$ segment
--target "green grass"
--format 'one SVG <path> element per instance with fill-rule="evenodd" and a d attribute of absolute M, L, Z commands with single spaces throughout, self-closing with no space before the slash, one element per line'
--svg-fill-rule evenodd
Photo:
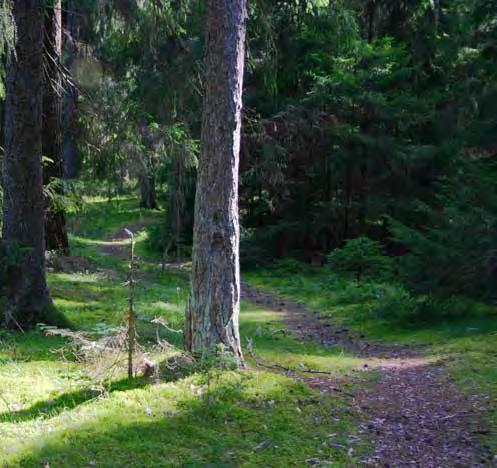
<path fill-rule="evenodd" d="M 0 336 L 0 467 L 174 466 L 304 466 L 308 458 L 318 458 L 335 466 L 344 466 L 356 463 L 368 444 L 349 445 L 348 437 L 356 432 L 356 426 L 347 396 L 340 394 L 320 395 L 290 377 L 258 368 L 251 362 L 251 370 L 242 372 L 220 371 L 201 372 L 174 382 L 148 382 L 140 378 L 130 383 L 120 371 L 105 384 L 105 391 L 92 379 L 89 365 L 74 360 L 64 338 L 43 335 L 38 329 L 24 334 L 3 332 Z M 117 326 L 122 323 L 127 306 L 127 292 L 124 286 L 127 261 L 102 255 L 101 248 L 111 235 L 124 225 L 137 222 L 135 218 L 158 219 L 157 213 L 135 209 L 135 200 L 123 199 L 108 204 L 98 200 L 90 200 L 86 213 L 69 221 L 73 229 L 71 240 L 74 253 L 91 258 L 91 271 L 75 273 L 50 273 L 48 280 L 56 305 L 78 329 L 94 334 L 100 327 Z M 332 370 L 345 388 L 370 377 L 358 372 L 362 360 L 313 344 L 302 344 L 287 335 L 271 333 L 284 327 L 276 312 L 242 303 L 241 335 L 253 339 L 255 353 L 270 362 L 296 367 L 302 363 L 318 369 Z M 156 360 L 162 357 L 153 346 L 156 329 L 148 321 L 160 314 L 172 328 L 181 329 L 189 281 L 183 276 L 173 272 L 161 273 L 158 265 L 142 262 L 139 274 L 137 309 L 141 342 Z M 181 348 L 181 338 L 178 334 L 162 332 L 161 336 Z M 145 242 L 145 234 L 139 234 L 140 242 Z M 347 453 L 349 447 L 354 447 L 354 453 Z"/>
<path fill-rule="evenodd" d="M 31 414 L 31 420 L 14 415 L 11 423 L 4 423 L 3 441 L 11 455 L 8 466 L 42 466 L 44 462 L 54 466 L 156 466 L 206 466 L 241 465 L 250 466 L 286 466 L 290 464 L 303 465 L 306 458 L 317 456 L 342 462 L 348 459 L 339 450 L 322 445 L 328 440 L 328 431 L 341 433 L 339 440 L 346 440 L 347 415 L 334 399 L 319 399 L 300 384 L 278 375 L 252 372 L 244 374 L 223 373 L 218 380 L 208 385 L 199 375 L 176 383 L 148 385 L 134 389 L 116 390 L 104 399 L 73 403 L 59 413 Z"/>
<path fill-rule="evenodd" d="M 111 241 L 112 236 L 124 227 L 134 227 L 140 224 L 146 225 L 160 223 L 163 216 L 159 210 L 147 210 L 139 207 L 136 199 L 132 197 L 118 197 L 110 201 L 102 197 L 92 197 L 85 200 L 84 211 L 78 216 L 72 216 L 68 221 L 70 235 L 72 254 L 86 256 L 100 265 L 115 268 L 122 267 L 122 263 L 109 256 L 104 261 L 100 247 Z M 136 252 L 138 256 L 157 259 L 159 255 L 149 248 L 147 241 L 147 229 L 144 227 L 134 232 L 136 241 Z M 120 243 L 126 245 L 126 240 Z"/>
<path fill-rule="evenodd" d="M 371 341 L 423 346 L 428 356 L 445 362 L 453 378 L 467 395 L 476 395 L 486 407 L 486 414 L 492 432 L 484 442 L 497 452 L 497 441 L 494 435 L 497 431 L 497 315 L 495 308 L 478 304 L 462 304 L 465 314 L 446 315 L 434 315 L 415 320 L 408 314 L 404 319 L 402 307 L 410 307 L 409 301 L 398 286 L 365 281 L 360 282 L 335 275 L 325 268 L 316 268 L 283 261 L 279 266 L 245 272 L 244 278 L 258 288 L 277 292 L 283 296 L 306 305 L 311 309 L 328 316 L 335 322 L 347 328 L 357 335 L 363 335 Z"/>
<path fill-rule="evenodd" d="M 155 383 L 139 378 L 129 382 L 121 370 L 109 378 L 104 387 L 92 377 L 91 366 L 73 359 L 65 338 L 43 335 L 37 330 L 23 334 L 4 332 L 0 333 L 0 467 L 169 466 L 304 466 L 310 457 L 335 466 L 358 466 L 361 455 L 369 448 L 366 440 L 353 445 L 348 437 L 356 435 L 357 423 L 348 396 L 338 393 L 321 395 L 288 376 L 260 368 L 249 358 L 250 370 L 241 372 L 215 370 L 200 372 L 173 382 L 160 381 Z M 322 269 L 287 264 L 279 267 L 245 272 L 244 278 L 256 286 L 274 291 L 323 313 L 352 331 L 373 340 L 426 346 L 426 352 L 435 359 L 444 359 L 454 378 L 466 392 L 480 395 L 488 407 L 487 416 L 497 430 L 496 396 L 497 318 L 483 306 L 464 319 L 447 319 L 408 323 L 397 319 L 406 297 L 393 286 L 367 282 L 361 283 L 331 275 Z M 72 252 L 91 259 L 89 271 L 74 273 L 50 273 L 48 278 L 55 304 L 77 328 L 92 334 L 104 327 L 116 327 L 123 323 L 127 305 L 126 275 L 128 261 L 102 253 L 113 234 L 126 226 L 161 222 L 160 212 L 139 210 L 135 199 L 121 198 L 109 203 L 101 199 L 89 199 L 86 212 L 70 220 Z M 266 362 L 296 368 L 302 365 L 332 372 L 337 386 L 352 392 L 360 385 L 370 385 L 378 375 L 373 372 L 361 373 L 365 361 L 336 349 L 297 341 L 287 334 L 274 332 L 285 328 L 277 312 L 242 302 L 241 340 L 252 340 L 255 354 Z M 147 248 L 147 229 L 137 232 L 138 254 L 147 260 L 140 263 L 136 306 L 141 344 L 154 360 L 166 358 L 169 354 L 160 354 L 154 346 L 156 330 L 149 320 L 162 315 L 172 329 L 181 329 L 189 285 L 185 275 L 169 271 L 162 273 L 157 259 Z M 162 330 L 161 337 L 181 349 L 181 335 Z M 496 441 L 489 438 L 486 443 L 496 448 Z M 126 247 L 127 240 L 113 243 Z M 369 369 L 374 367 L 374 360 L 368 360 Z"/>
<path fill-rule="evenodd" d="M 152 220 L 159 220 L 162 213 L 158 210 L 148 210 L 139 207 L 136 198 L 132 197 L 120 196 L 109 201 L 102 197 L 96 197 L 86 198 L 83 211 L 79 216 L 74 216 L 69 219 L 69 228 L 72 233 L 77 233 L 84 238 L 89 239 L 93 238 L 100 241 L 117 231 L 128 224 L 135 224 Z"/>

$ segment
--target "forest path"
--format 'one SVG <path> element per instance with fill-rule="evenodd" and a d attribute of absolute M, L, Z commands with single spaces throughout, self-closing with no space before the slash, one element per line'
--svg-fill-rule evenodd
<path fill-rule="evenodd" d="M 131 232 L 135 235 L 140 231 L 150 225 L 156 220 L 152 219 L 144 219 L 132 224 L 127 224 L 111 235 L 109 240 L 102 243 L 101 242 L 100 249 L 104 255 L 114 256 L 115 257 L 122 260 L 129 258 L 129 247 L 128 243 L 123 243 L 123 241 L 129 241 L 130 237 L 127 231 Z M 141 259 L 141 261 L 149 261 L 145 259 Z"/>
<path fill-rule="evenodd" d="M 368 342 L 331 323 L 329 319 L 309 310 L 303 305 L 290 301 L 270 292 L 257 290 L 244 283 L 242 287 L 242 298 L 252 303 L 278 312 L 291 333 L 300 341 L 311 340 L 325 346 L 336 346 L 365 359 L 363 371 L 378 371 L 381 375 L 380 381 L 372 385 L 356 387 L 350 407 L 358 420 L 360 439 L 373 441 L 373 452 L 362 460 L 364 466 L 443 468 L 448 467 L 477 467 L 496 466 L 488 453 L 478 445 L 477 436 L 487 431 L 478 416 L 483 410 L 476 401 L 471 400 L 460 392 L 450 378 L 442 363 L 428 359 L 421 348 Z M 129 246 L 122 241 L 130 238 L 123 228 L 113 234 L 110 241 L 101 246 L 102 253 L 124 260 L 128 258 Z M 337 391 L 337 383 L 331 376 L 313 374 L 300 379 L 318 392 L 326 393 Z M 137 232 L 150 223 L 145 221 L 125 227 L 133 232 Z M 186 271 L 182 265 L 166 264 L 167 269 Z M 158 264 L 145 258 L 142 262 Z"/>
<path fill-rule="evenodd" d="M 477 436 L 487 430 L 479 421 L 482 410 L 476 401 L 472 401 L 458 390 L 441 363 L 429 359 L 420 348 L 366 342 L 363 338 L 354 336 L 345 329 L 334 326 L 327 317 L 321 317 L 304 306 L 282 298 L 272 293 L 259 291 L 243 284 L 243 298 L 255 304 L 278 311 L 283 315 L 286 326 L 300 340 L 311 340 L 326 346 L 336 346 L 365 358 L 364 370 L 374 370 L 381 373 L 380 382 L 370 386 L 356 387 L 352 404 L 353 410 L 360 422 L 359 431 L 362 437 L 374 441 L 374 452 L 363 460 L 365 466 L 405 467 L 410 466 L 427 468 L 446 467 L 494 466 L 488 453 L 478 445 Z M 314 376 L 305 380 L 308 385 L 320 392 L 330 392 L 336 388 L 336 382 L 325 376 Z"/>

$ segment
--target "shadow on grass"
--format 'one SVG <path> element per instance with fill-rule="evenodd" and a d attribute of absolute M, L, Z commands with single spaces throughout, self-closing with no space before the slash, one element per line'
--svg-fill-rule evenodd
<path fill-rule="evenodd" d="M 42 463 L 61 467 L 94 465 L 107 467 L 116 466 L 238 466 L 248 461 L 255 466 L 286 466 L 297 463 L 304 464 L 306 459 L 316 453 L 316 433 L 322 433 L 323 438 L 329 429 L 342 433 L 344 421 L 334 422 L 331 400 L 324 404 L 300 384 L 287 379 L 278 381 L 267 388 L 247 385 L 243 377 L 229 382 L 224 381 L 199 396 L 186 395 L 177 402 L 173 411 L 165 411 L 159 406 L 150 408 L 147 416 L 142 408 L 140 416 L 133 412 L 124 415 L 113 409 L 102 418 L 72 428 L 70 433 L 63 430 L 37 440 L 32 445 L 25 447 L 23 455 L 15 460 L 21 466 L 38 466 Z M 333 459 L 345 461 L 347 455 L 334 451 Z M 295 399 L 299 400 L 300 410 L 295 410 Z"/>
<path fill-rule="evenodd" d="M 105 393 L 101 390 L 84 388 L 73 392 L 64 393 L 53 399 L 38 402 L 28 408 L 16 411 L 5 412 L 0 414 L 0 422 L 15 423 L 24 422 L 40 418 L 50 418 L 55 416 L 66 410 L 70 410 L 90 401 L 96 399 L 104 394 L 110 394 L 116 391 L 124 391 L 142 388 L 151 383 L 143 378 L 137 378 L 131 381 L 127 379 L 114 382 L 105 389 Z"/>

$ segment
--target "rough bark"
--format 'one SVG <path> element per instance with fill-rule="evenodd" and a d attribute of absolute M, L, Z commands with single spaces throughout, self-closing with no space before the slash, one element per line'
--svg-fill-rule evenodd
<path fill-rule="evenodd" d="M 185 345 L 187 350 L 195 354 L 215 351 L 216 347 L 221 344 L 234 355 L 239 365 L 243 364 L 239 333 L 240 288 L 239 253 L 238 180 L 245 34 L 246 28 L 246 0 L 209 0 L 207 23 L 206 87 L 204 97 L 201 140 L 201 151 L 196 196 L 191 291 L 186 313 L 185 334 Z"/>
<path fill-rule="evenodd" d="M 65 54 L 65 69 L 67 76 L 67 80 L 65 80 L 63 104 L 63 123 L 62 144 L 64 177 L 67 179 L 76 179 L 79 175 L 80 168 L 81 164 L 80 157 L 76 142 L 76 126 L 78 95 L 78 91 L 73 81 L 73 69 L 77 46 L 76 45 L 79 38 L 79 24 L 77 16 L 74 11 L 74 4 L 73 0 L 67 0 L 64 18 L 64 36 L 63 45 Z"/>
<path fill-rule="evenodd" d="M 43 97 L 43 129 L 42 148 L 43 156 L 49 159 L 45 161 L 43 173 L 44 185 L 47 185 L 55 180 L 62 182 L 63 178 L 62 144 L 61 145 L 62 131 L 62 26 L 61 0 L 55 0 L 49 5 L 45 12 L 44 49 L 44 63 L 45 67 Z M 48 199 L 45 217 L 45 225 L 46 249 L 50 251 L 56 251 L 65 255 L 69 255 L 69 245 L 66 218 L 64 211 L 54 208 Z M 60 195 L 64 194 L 62 185 L 57 185 L 55 192 Z"/>
<path fill-rule="evenodd" d="M 19 245 L 26 248 L 14 273 L 8 275 L 6 288 L 7 304 L 3 316 L 4 325 L 12 328 L 34 324 L 43 316 L 43 311 L 52 303 L 46 286 L 44 251 L 44 204 L 42 186 L 42 136 L 42 98 L 43 78 L 42 61 L 43 39 L 43 0 L 16 0 L 13 4 L 13 13 L 17 28 L 16 56 L 11 58 L 8 68 L 5 119 L 5 152 L 3 174 L 4 201 L 3 210 L 3 238 L 7 246 Z"/>

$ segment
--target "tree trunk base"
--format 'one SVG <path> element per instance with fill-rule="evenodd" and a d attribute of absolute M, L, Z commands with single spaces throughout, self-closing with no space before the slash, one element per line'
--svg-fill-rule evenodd
<path fill-rule="evenodd" d="M 10 310 L 0 311 L 4 327 L 11 330 L 24 331 L 29 329 L 33 329 L 36 325 L 40 323 L 53 326 L 60 328 L 74 328 L 71 322 L 52 304 L 47 304 L 42 306 L 31 305 L 30 307 L 22 307 L 22 313 Z"/>

